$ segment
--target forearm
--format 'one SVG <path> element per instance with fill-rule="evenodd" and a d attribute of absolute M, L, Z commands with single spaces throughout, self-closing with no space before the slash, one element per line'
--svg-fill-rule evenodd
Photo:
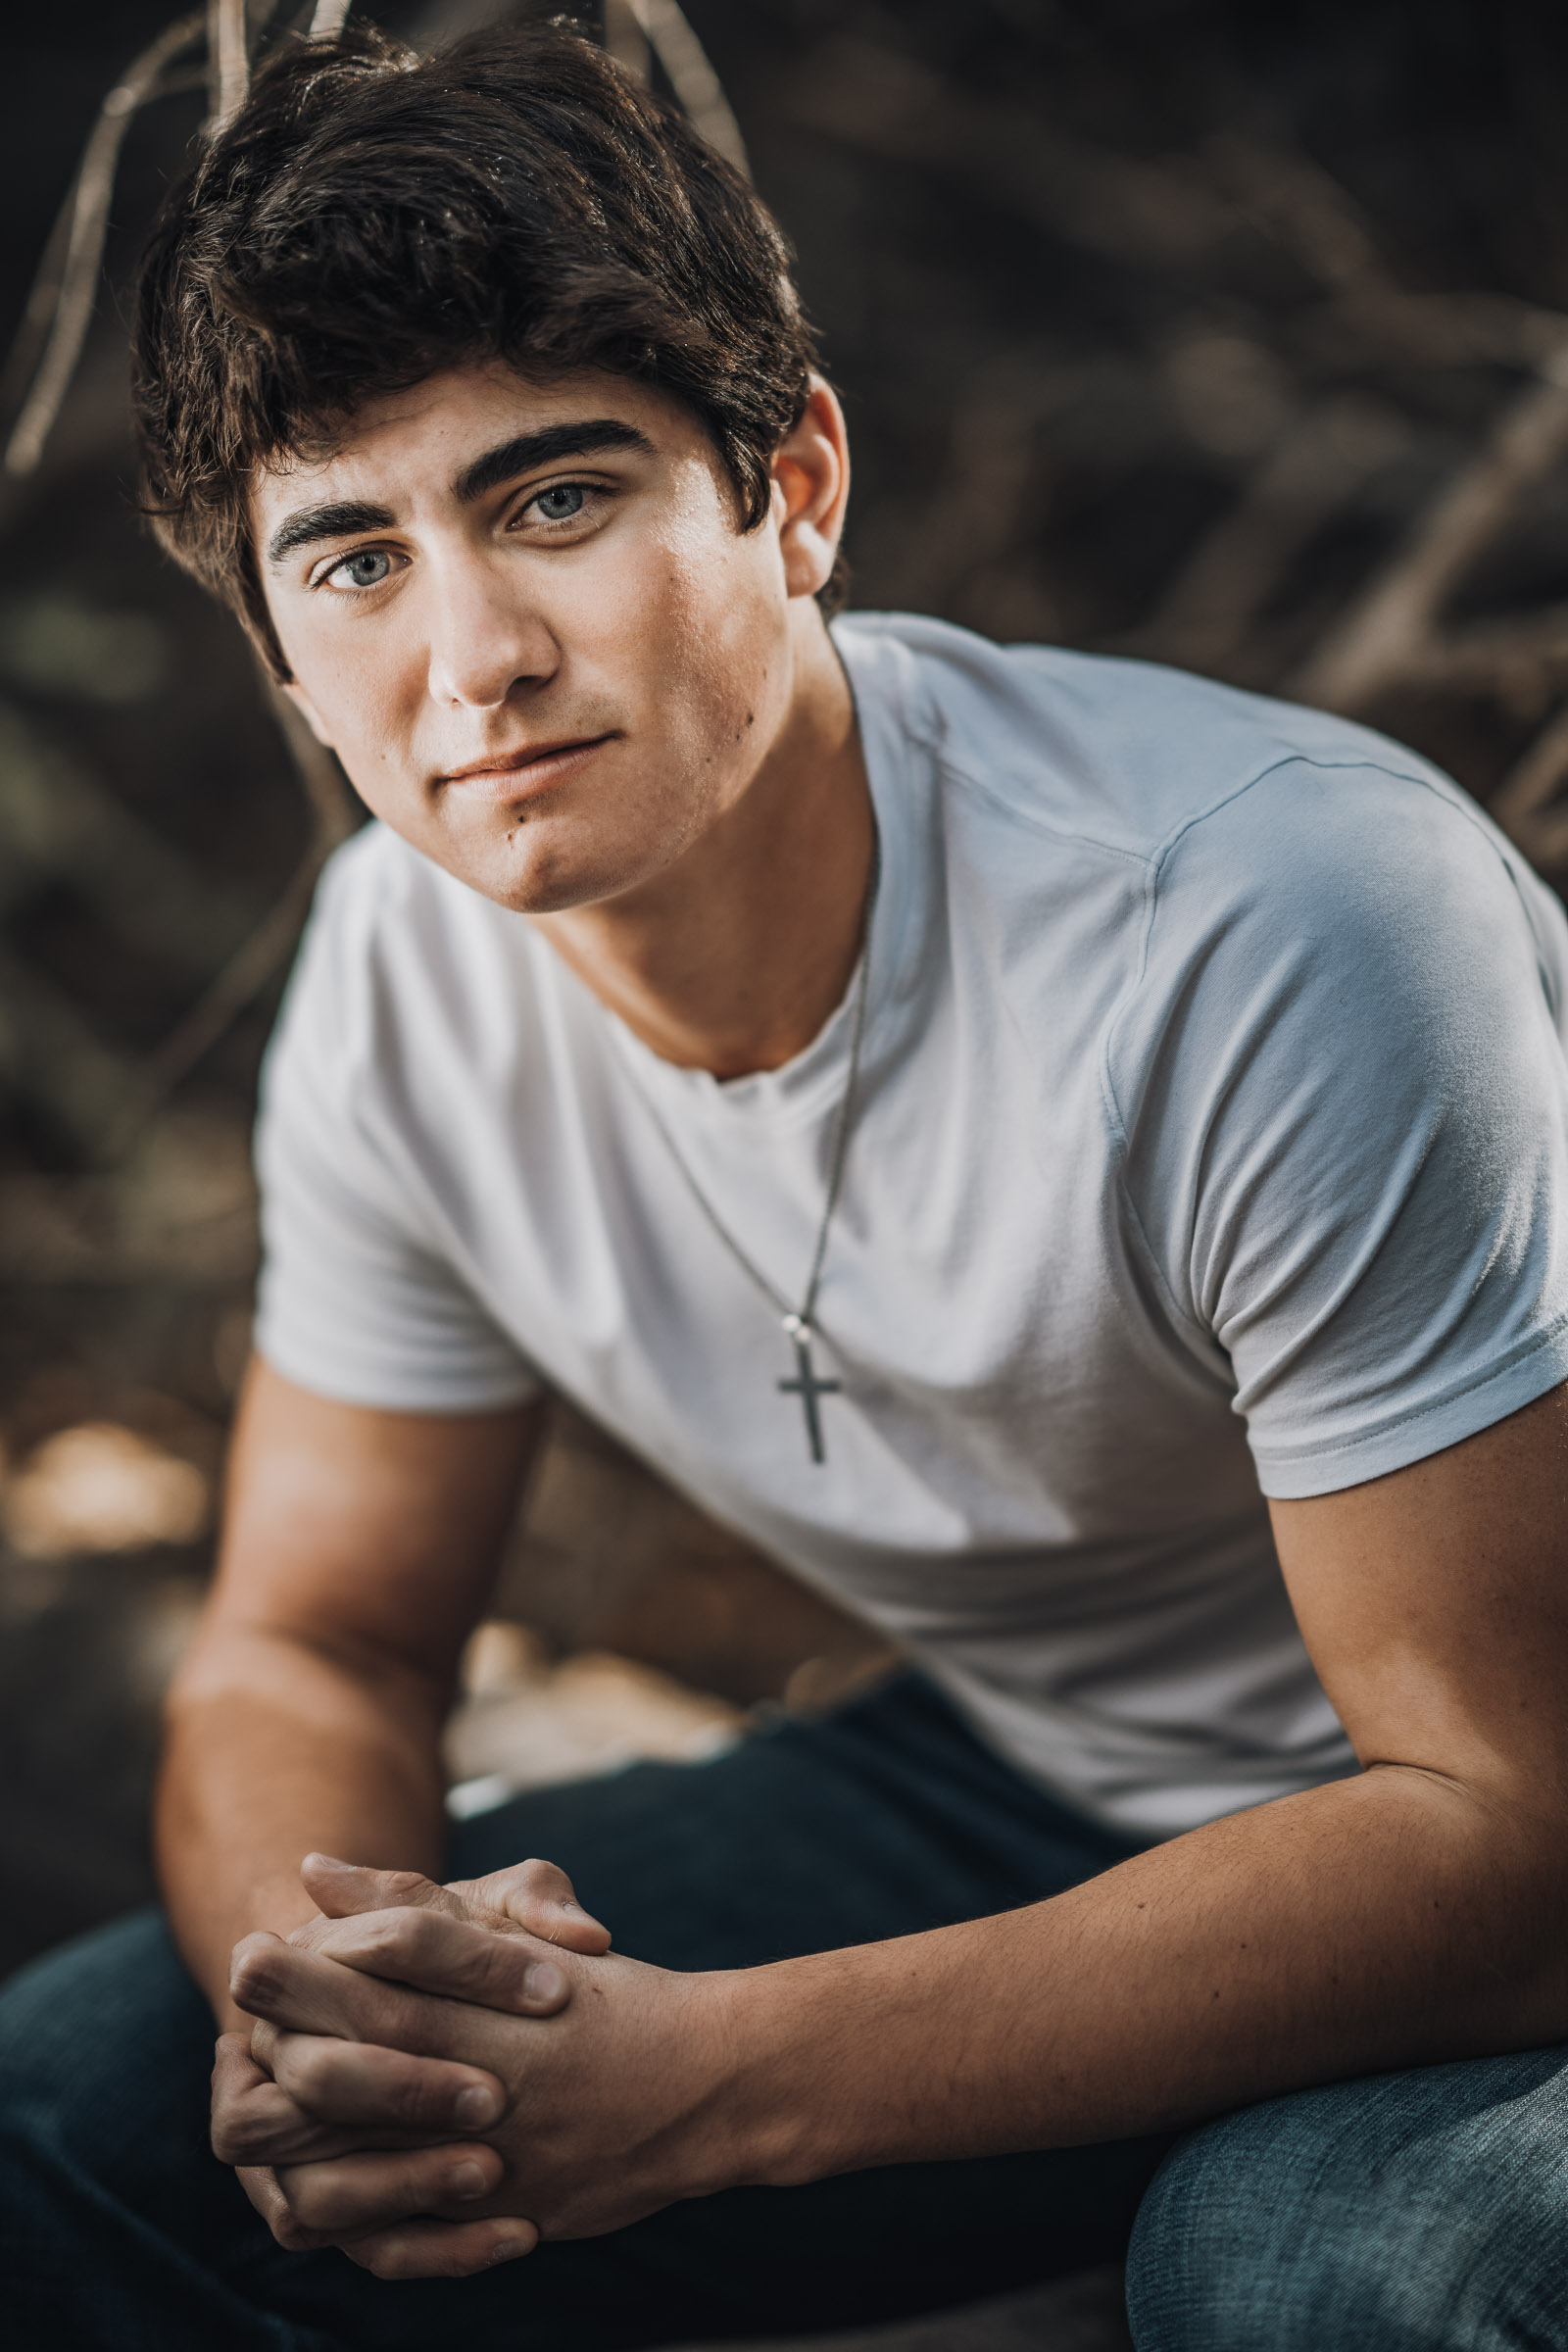
<path fill-rule="evenodd" d="M 156 1809 L 157 1861 L 175 1938 L 224 2026 L 235 2022 L 227 1991 L 229 1954 L 237 1939 L 261 1927 L 283 1935 L 315 1913 L 299 1883 L 299 1863 L 310 1850 L 438 1874 L 443 1823 L 439 1693 L 404 1669 L 343 1661 L 311 1644 L 257 1629 L 226 1630 L 208 1639 L 184 1667 L 173 1691 Z"/>
<path fill-rule="evenodd" d="M 1243 1814 L 1145 1854 L 1053 1901 L 949 1930 L 752 1971 L 729 1981 L 737 2177 L 783 2183 L 877 2163 L 1082 2142 L 1178 2127 L 1266 2096 L 1331 2079 L 1555 2039 L 1568 2033 L 1568 1972 L 1561 1953 L 1562 1839 L 1547 1821 L 1521 1822 L 1431 1775 L 1389 1768 Z"/>

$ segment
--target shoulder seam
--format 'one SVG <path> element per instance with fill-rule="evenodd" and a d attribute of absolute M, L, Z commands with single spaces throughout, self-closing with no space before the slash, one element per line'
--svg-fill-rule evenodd
<path fill-rule="evenodd" d="M 992 803 L 1005 814 L 1052 840 L 1097 850 L 1105 856 L 1149 870 L 1153 863 L 1152 854 L 1104 841 L 1087 831 L 1073 830 L 1054 824 L 1004 795 L 992 784 L 958 764 L 935 739 L 922 737 L 923 747 L 928 751 L 944 776 Z"/>
<path fill-rule="evenodd" d="M 1423 788 L 1485 839 L 1506 873 L 1508 866 L 1476 810 L 1472 812 L 1458 800 L 1448 798 L 1432 776 L 1370 758 L 1326 759 L 1294 750 L 1258 768 L 1205 808 L 1183 819 L 1148 860 L 1144 911 L 1137 953 L 1127 983 L 1104 1022 L 1100 1058 L 1100 1081 L 1118 1196 L 1158 1290 L 1181 1324 L 1210 1340 L 1213 1334 L 1175 1298 L 1145 1230 L 1127 1180 L 1127 1129 L 1111 1067 L 1115 1034 L 1146 980 L 1149 954 L 1165 867 L 1183 840 L 1204 822 L 1228 808 L 1257 785 L 1287 767 L 1303 766 L 1325 772 L 1360 770 Z"/>

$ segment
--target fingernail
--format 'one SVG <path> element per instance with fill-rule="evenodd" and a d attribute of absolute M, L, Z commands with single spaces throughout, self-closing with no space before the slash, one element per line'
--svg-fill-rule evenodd
<path fill-rule="evenodd" d="M 488 2184 L 484 2171 L 474 2161 L 466 2161 L 455 2167 L 449 2177 L 449 2193 L 460 2198 L 470 2198 L 484 2194 Z"/>
<path fill-rule="evenodd" d="M 535 2240 L 530 2234 L 520 2231 L 507 2233 L 496 2240 L 489 2258 L 491 2268 L 531 2252 Z"/>
<path fill-rule="evenodd" d="M 463 2129 L 473 2130 L 484 2129 L 499 2119 L 502 2103 L 494 2091 L 482 2085 L 473 2085 L 462 2091 L 455 2102 L 455 2120 Z"/>
<path fill-rule="evenodd" d="M 524 1994 L 531 2000 L 543 2003 L 559 1999 L 565 1989 L 565 1980 L 561 1970 L 547 1960 L 531 1964 L 526 1971 L 524 1981 Z"/>

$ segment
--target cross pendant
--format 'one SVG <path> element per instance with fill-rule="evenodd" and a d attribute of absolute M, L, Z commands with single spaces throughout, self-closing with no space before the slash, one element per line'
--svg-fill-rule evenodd
<path fill-rule="evenodd" d="M 839 1393 L 842 1384 L 836 1379 L 819 1379 L 815 1376 L 810 1353 L 812 1331 L 810 1324 L 802 1317 L 793 1313 L 783 1317 L 783 1326 L 795 1349 L 797 1373 L 794 1379 L 779 1379 L 777 1386 L 780 1392 L 799 1396 L 802 1400 L 810 1458 L 816 1465 L 826 1462 L 817 1400 L 820 1396 Z"/>

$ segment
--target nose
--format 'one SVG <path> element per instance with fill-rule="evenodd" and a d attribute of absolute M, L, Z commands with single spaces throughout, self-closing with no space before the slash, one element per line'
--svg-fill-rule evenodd
<path fill-rule="evenodd" d="M 489 710 L 503 706 L 517 685 L 543 683 L 556 673 L 562 651 L 542 615 L 532 607 L 517 565 L 493 564 L 474 555 L 466 560 L 437 567 L 431 582 L 428 692 L 437 704 Z"/>

